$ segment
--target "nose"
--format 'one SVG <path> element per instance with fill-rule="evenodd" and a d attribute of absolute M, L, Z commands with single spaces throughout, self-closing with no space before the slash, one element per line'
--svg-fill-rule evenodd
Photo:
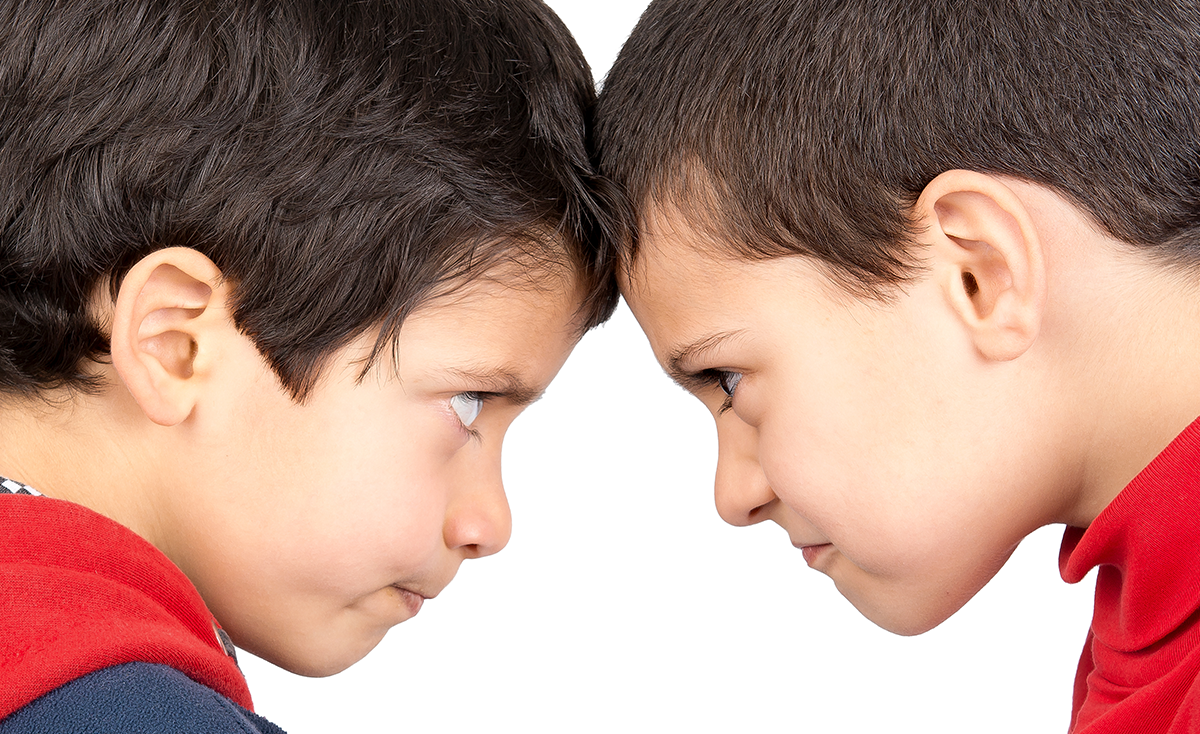
<path fill-rule="evenodd" d="M 718 420 L 718 460 L 715 482 L 715 500 L 718 513 L 727 523 L 736 526 L 748 526 L 767 519 L 772 505 L 778 500 L 762 470 L 758 456 L 757 429 L 742 422 L 735 416 L 726 416 Z"/>
<path fill-rule="evenodd" d="M 512 522 L 511 513 L 500 477 L 498 460 L 495 467 L 487 472 L 486 481 L 467 482 L 467 486 L 455 494 L 447 508 L 443 530 L 445 545 L 452 550 L 462 550 L 464 558 L 478 558 L 497 553 L 506 545 L 511 535 Z"/>

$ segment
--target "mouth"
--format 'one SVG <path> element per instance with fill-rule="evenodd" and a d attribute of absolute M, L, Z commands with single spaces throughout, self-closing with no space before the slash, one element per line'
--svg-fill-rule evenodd
<path fill-rule="evenodd" d="M 418 614 L 426 598 L 432 597 L 426 597 L 419 593 L 397 585 L 390 587 L 397 592 L 400 602 L 408 609 L 410 618 Z"/>
<path fill-rule="evenodd" d="M 806 562 L 811 568 L 815 568 L 815 564 L 820 558 L 833 549 L 832 544 L 826 543 L 821 544 L 793 544 L 800 549 Z"/>

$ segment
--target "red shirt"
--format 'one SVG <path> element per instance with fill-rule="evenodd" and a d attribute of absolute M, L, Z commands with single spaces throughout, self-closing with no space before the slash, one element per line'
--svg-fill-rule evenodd
<path fill-rule="evenodd" d="M 1094 567 L 1098 567 L 1094 616 L 1075 680 L 1071 734 L 1200 734 L 1200 422 L 1198 418 L 1123 490 L 1086 530 L 1067 528 L 1060 553 L 1060 570 L 1064 580 L 1076 584 Z"/>
<path fill-rule="evenodd" d="M 0 719 L 67 682 L 104 668 L 134 661 L 168 665 L 249 710 L 252 704 L 243 676 L 221 642 L 214 619 L 191 582 L 166 556 L 130 530 L 77 504 L 42 497 L 0 496 L 0 686 Z"/>

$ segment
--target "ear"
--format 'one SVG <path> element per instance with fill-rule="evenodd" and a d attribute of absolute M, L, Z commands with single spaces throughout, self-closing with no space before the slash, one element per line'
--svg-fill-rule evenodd
<path fill-rule="evenodd" d="M 922 191 L 914 212 L 925 228 L 930 248 L 930 265 L 940 282 L 948 303 L 971 334 L 978 351 L 987 359 L 999 361 L 1013 360 L 1023 354 L 1037 338 L 1043 316 L 1046 287 L 1046 274 L 1042 247 L 1034 222 L 1020 198 L 997 177 L 970 171 L 952 170 L 939 175 Z"/>
<path fill-rule="evenodd" d="M 221 272 L 211 260 L 196 250 L 176 247 L 156 251 L 134 265 L 123 279 L 113 312 L 111 328 L 111 354 L 114 368 L 146 416 L 155 423 L 166 426 L 179 424 L 191 414 L 205 376 L 202 365 L 213 342 L 225 336 L 227 331 L 235 331 L 225 304 L 226 291 Z"/>

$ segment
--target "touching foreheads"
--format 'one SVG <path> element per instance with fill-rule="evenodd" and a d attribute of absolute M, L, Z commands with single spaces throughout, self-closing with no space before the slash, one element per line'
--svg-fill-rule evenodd
<path fill-rule="evenodd" d="M 579 319 L 586 327 L 604 320 L 615 305 L 611 242 L 621 235 L 611 185 L 597 175 L 587 137 L 596 94 L 587 64 L 565 27 L 542 3 L 529 0 L 364 1 L 359 2 L 228 0 L 207 3 L 107 0 L 85 3 L 14 0 L 0 10 L 0 207 L 0 391 L 26 393 L 57 386 L 89 387 L 87 363 L 107 354 L 107 338 L 86 305 L 146 254 L 170 246 L 194 247 L 211 259 L 234 286 L 233 318 L 298 400 L 312 387 L 325 357 L 369 329 L 379 329 L 381 344 L 394 334 L 407 314 L 447 287 L 504 264 L 555 262 L 577 278 L 584 294 Z"/>
<path fill-rule="evenodd" d="M 940 173 L 957 168 L 1010 176 L 1050 187 L 1090 215 L 1111 236 L 1156 250 L 1167 260 L 1195 260 L 1200 241 L 1200 24 L 1200 5 L 1180 0 L 1149 4 L 1140 0 L 937 0 L 915 3 L 904 0 L 655 0 L 643 16 L 604 83 L 597 126 L 603 171 L 624 186 L 643 215 L 653 204 L 676 206 L 739 256 L 754 259 L 801 253 L 816 259 L 858 290 L 879 293 L 914 273 L 910 211 L 924 187 Z M 626 255 L 637 253 L 636 236 Z"/>

